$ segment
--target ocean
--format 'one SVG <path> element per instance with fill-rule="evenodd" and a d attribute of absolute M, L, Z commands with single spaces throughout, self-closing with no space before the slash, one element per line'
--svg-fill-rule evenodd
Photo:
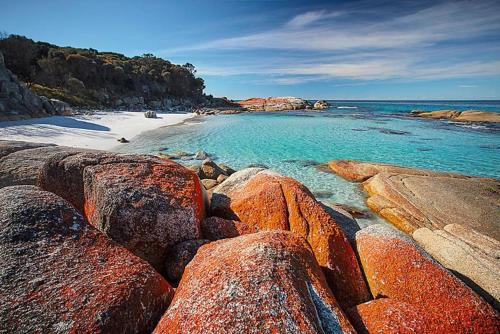
<path fill-rule="evenodd" d="M 335 202 L 364 208 L 364 194 L 359 185 L 348 182 L 335 175 L 318 171 L 314 165 L 336 159 L 350 159 L 390 163 L 399 165 L 488 177 L 500 178 L 500 124 L 496 125 L 457 123 L 441 120 L 422 119 L 409 116 L 410 111 L 416 109 L 430 110 L 447 109 L 467 110 L 472 109 L 500 112 L 500 101 L 329 101 L 331 107 L 323 111 L 306 111 L 209 116 L 194 119 L 181 125 L 162 128 L 144 133 L 129 144 L 119 147 L 120 152 L 147 153 L 157 154 L 161 151 L 165 153 L 181 150 L 192 153 L 202 149 L 211 154 L 216 162 L 223 162 L 236 169 L 241 169 L 253 164 L 260 164 L 301 181 L 323 202 Z M 191 161 L 182 161 L 187 164 L 195 163 Z"/>

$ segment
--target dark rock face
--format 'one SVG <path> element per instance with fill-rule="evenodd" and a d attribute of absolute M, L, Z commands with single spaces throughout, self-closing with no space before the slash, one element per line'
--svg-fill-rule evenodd
<path fill-rule="evenodd" d="M 62 153 L 73 153 L 80 152 L 83 150 L 69 147 L 47 145 L 39 147 L 33 147 L 30 145 L 23 147 L 18 147 L 20 149 L 2 157 L 0 156 L 0 188 L 8 186 L 19 185 L 36 185 L 37 183 L 38 177 L 44 163 L 54 155 Z"/>
<path fill-rule="evenodd" d="M 150 265 L 107 238 L 87 223 L 75 209 L 60 197 L 30 185 L 0 188 L 0 261 L 1 267 L 0 320 L 2 333 L 149 333 L 167 307 L 173 295 L 173 289 Z"/>
<path fill-rule="evenodd" d="M 306 240 L 289 232 L 281 231 L 266 231 L 210 243 L 201 247 L 186 269 L 171 305 L 153 333 L 252 333 L 354 333 L 354 330 L 340 308 L 331 292 Z"/>
<path fill-rule="evenodd" d="M 201 246 L 209 242 L 209 240 L 199 239 L 201 240 L 190 240 L 182 242 L 174 246 L 168 253 L 165 268 L 166 277 L 172 282 L 178 282 L 181 278 L 185 268 L 189 262 L 193 259 L 196 253 Z"/>
<path fill-rule="evenodd" d="M 213 241 L 223 239 L 236 237 L 242 235 L 251 233 L 256 232 L 256 229 L 251 228 L 246 224 L 242 222 L 234 220 L 230 220 L 214 216 L 207 218 L 202 221 L 201 226 L 203 237 Z"/>
<path fill-rule="evenodd" d="M 151 156 L 123 155 L 104 153 L 92 153 L 70 154 L 65 153 L 52 157 L 44 166 L 40 176 L 40 187 L 53 192 L 68 200 L 84 213 L 90 223 L 108 236 L 150 263 L 160 272 L 165 262 L 165 255 L 171 247 L 180 242 L 201 238 L 200 223 L 204 216 L 204 201 L 200 181 L 193 172 L 172 161 Z"/>
<path fill-rule="evenodd" d="M 40 117 L 49 116 L 52 111 L 44 109 L 44 104 L 41 99 L 27 88 L 24 84 L 19 81 L 15 75 L 5 67 L 3 55 L 0 52 L 0 121 L 24 119 L 34 117 Z"/>

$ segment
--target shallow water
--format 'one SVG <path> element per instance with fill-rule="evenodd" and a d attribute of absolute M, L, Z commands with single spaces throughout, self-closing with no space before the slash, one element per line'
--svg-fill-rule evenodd
<path fill-rule="evenodd" d="M 348 182 L 334 175 L 317 171 L 313 164 L 336 159 L 351 159 L 384 162 L 443 171 L 450 171 L 489 177 L 500 178 L 500 126 L 492 125 L 451 123 L 447 121 L 419 119 L 408 116 L 408 112 L 414 109 L 434 110 L 439 109 L 477 109 L 493 111 L 500 111 L 500 102 L 373 102 L 331 101 L 332 107 L 326 111 L 316 112 L 260 113 L 219 116 L 210 116 L 181 125 L 163 128 L 148 132 L 134 139 L 132 143 L 120 147 L 118 151 L 156 154 L 161 150 L 195 152 L 201 149 L 214 155 L 216 161 L 223 162 L 239 170 L 252 164 L 263 164 L 283 174 L 288 175 L 301 181 L 324 202 L 336 202 L 364 207 L 364 195 L 359 186 Z"/>

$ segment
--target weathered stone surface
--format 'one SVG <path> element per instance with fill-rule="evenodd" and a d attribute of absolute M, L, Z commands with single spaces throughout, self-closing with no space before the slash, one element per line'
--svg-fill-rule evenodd
<path fill-rule="evenodd" d="M 447 119 L 452 121 L 463 122 L 489 122 L 496 123 L 500 122 L 500 113 L 494 112 L 489 112 L 477 110 L 465 110 L 467 111 L 447 110 L 426 111 L 418 110 L 413 110 L 411 113 L 412 116 L 427 118 L 438 119 Z"/>
<path fill-rule="evenodd" d="M 494 309 L 463 283 L 435 261 L 410 239 L 400 232 L 387 225 L 372 225 L 362 230 L 356 234 L 357 249 L 369 286 L 374 297 L 388 297 L 394 300 L 410 304 L 425 317 L 433 333 L 498 333 L 498 315 Z"/>
<path fill-rule="evenodd" d="M 238 102 L 239 106 L 251 111 L 277 111 L 298 110 L 305 109 L 309 104 L 308 102 L 300 98 L 292 97 L 271 97 L 267 98 L 253 98 Z"/>
<path fill-rule="evenodd" d="M 209 179 L 202 179 L 201 182 L 203 184 L 204 188 L 208 190 L 213 188 L 217 186 L 218 184 L 217 180 Z"/>
<path fill-rule="evenodd" d="M 170 282 L 178 282 L 181 278 L 185 268 L 187 265 L 193 258 L 196 254 L 197 250 L 204 244 L 208 243 L 210 240 L 200 239 L 198 240 L 190 240 L 182 242 L 176 245 L 168 252 L 167 257 L 165 268 L 166 277 L 168 278 Z"/>
<path fill-rule="evenodd" d="M 204 160 L 208 158 L 209 158 L 209 157 L 208 153 L 204 152 L 206 151 L 200 150 L 196 152 L 193 158 L 196 160 Z"/>
<path fill-rule="evenodd" d="M 222 174 L 218 176 L 216 182 L 217 180 L 217 184 L 219 184 L 225 181 L 228 177 L 227 175 Z"/>
<path fill-rule="evenodd" d="M 3 157 L 0 157 L 0 187 L 19 185 L 36 185 L 41 170 L 44 163 L 51 157 L 62 152 L 78 152 L 83 150 L 74 148 L 61 146 L 44 146 L 36 148 L 29 148 L 15 151 Z"/>
<path fill-rule="evenodd" d="M 400 174 L 380 173 L 365 182 L 364 187 L 368 194 L 367 205 L 398 228 L 410 234 L 416 229 L 422 227 L 433 229 L 440 229 L 451 222 L 459 224 L 476 230 L 500 241 L 500 181 L 491 179 L 471 178 L 460 178 L 444 176 L 427 176 Z"/>
<path fill-rule="evenodd" d="M 33 143 L 21 141 L 0 140 L 0 158 L 1 158 L 15 152 L 22 150 L 34 148 L 52 146 L 56 146 L 51 144 Z"/>
<path fill-rule="evenodd" d="M 382 299 L 373 300 L 357 306 L 349 311 L 349 315 L 352 323 L 356 330 L 361 334 L 381 333 L 386 334 L 430 334 L 432 331 L 425 316 L 410 304 L 403 302 L 394 300 L 390 298 L 380 298 Z"/>
<path fill-rule="evenodd" d="M 211 179 L 215 180 L 222 174 L 224 174 L 224 171 L 214 162 L 210 159 L 205 159 L 202 163 L 200 168 L 201 168 L 200 174 L 202 179 Z"/>
<path fill-rule="evenodd" d="M 0 319 L 2 333 L 150 333 L 173 297 L 173 289 L 149 264 L 107 238 L 87 223 L 79 213 L 67 202 L 55 195 L 32 186 L 17 186 L 0 189 L 0 264 L 1 268 Z"/>
<path fill-rule="evenodd" d="M 187 267 L 171 305 L 156 328 L 154 333 L 276 333 L 354 333 L 353 329 L 337 304 L 313 255 L 306 241 L 292 233 L 281 231 L 267 231 L 214 242 L 201 247 L 197 254 Z"/>
<path fill-rule="evenodd" d="M 457 224 L 449 224 L 444 227 L 444 230 L 467 244 L 472 247 L 476 250 L 481 252 L 485 254 L 489 257 L 495 259 L 500 259 L 500 248 L 499 241 L 488 237 L 470 228 Z"/>
<path fill-rule="evenodd" d="M 364 181 L 380 173 L 384 172 L 396 174 L 421 175 L 424 176 L 451 176 L 459 178 L 470 178 L 466 176 L 454 173 L 444 173 L 427 170 L 405 167 L 381 163 L 369 162 L 350 160 L 335 160 L 328 162 L 329 169 L 349 181 L 360 182 Z M 322 171 L 328 171 L 323 164 L 319 169 Z"/>
<path fill-rule="evenodd" d="M 426 228 L 419 228 L 413 234 L 413 238 L 435 259 L 445 267 L 458 274 L 460 278 L 474 290 L 498 309 L 500 309 L 500 287 L 498 283 L 498 277 L 500 277 L 500 262 L 498 257 L 492 257 L 464 241 L 443 230 L 432 231 Z M 495 244 L 496 252 L 500 251 L 500 242 L 486 236 L 481 236 L 478 232 L 471 231 L 470 234 L 474 235 L 475 241 L 484 240 L 484 244 Z M 467 229 L 464 227 L 459 227 L 455 229 Z"/>
<path fill-rule="evenodd" d="M 151 156 L 121 155 L 106 153 L 84 153 L 72 155 L 61 154 L 54 157 L 45 164 L 40 179 L 40 186 L 65 198 L 78 208 L 82 208 L 89 222 L 111 238 L 152 264 L 160 272 L 165 261 L 165 255 L 169 248 L 182 241 L 201 238 L 200 223 L 204 216 L 204 201 L 202 188 L 198 177 L 191 171 L 172 161 Z"/>
<path fill-rule="evenodd" d="M 219 217 L 210 217 L 203 220 L 201 224 L 201 228 L 203 237 L 213 241 L 227 238 L 231 238 L 246 234 L 252 233 L 256 231 L 254 228 L 251 228 L 246 224 L 240 221 L 224 219 Z"/>
<path fill-rule="evenodd" d="M 224 175 L 229 176 L 236 172 L 233 168 L 230 167 L 223 163 L 220 163 L 219 166 L 222 170 Z"/>
<path fill-rule="evenodd" d="M 311 246 L 318 262 L 323 267 L 327 280 L 335 295 L 341 304 L 351 306 L 362 303 L 370 298 L 354 252 L 342 229 L 314 197 L 305 186 L 290 178 L 266 171 L 253 170 L 234 174 L 219 187 L 215 189 L 212 198 L 212 212 L 224 218 L 242 221 L 251 227 L 261 230 L 275 229 L 288 230 L 305 237 Z"/>

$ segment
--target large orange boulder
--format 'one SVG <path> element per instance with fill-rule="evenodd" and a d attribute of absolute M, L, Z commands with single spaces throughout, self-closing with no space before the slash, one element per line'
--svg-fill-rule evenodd
<path fill-rule="evenodd" d="M 32 186 L 17 186 L 0 189 L 0 262 L 1 266 L 0 283 L 1 287 L 0 300 L 0 333 L 150 333 L 168 305 L 173 295 L 173 289 L 149 264 L 107 238 L 85 221 L 80 213 L 60 197 Z"/>
<path fill-rule="evenodd" d="M 356 240 L 358 252 L 366 277 L 372 293 L 375 297 L 388 297 L 396 301 L 410 304 L 424 316 L 428 323 L 432 333 L 498 333 L 498 315 L 495 310 L 462 282 L 435 261 L 409 238 L 402 233 L 387 225 L 372 225 L 356 233 Z"/>
<path fill-rule="evenodd" d="M 69 201 L 84 212 L 89 222 L 109 237 L 149 262 L 158 270 L 162 272 L 166 254 L 172 246 L 183 241 L 201 238 L 200 223 L 204 216 L 203 194 L 199 178 L 190 170 L 169 160 L 150 156 L 120 155 L 105 153 L 81 153 L 72 155 L 64 154 L 53 157 L 45 164 L 40 176 L 39 184 L 45 189 L 54 192 Z"/>
<path fill-rule="evenodd" d="M 306 238 L 311 246 L 318 263 L 322 266 L 329 284 L 335 295 L 341 304 L 347 306 L 353 306 L 369 300 L 370 296 L 354 251 L 341 228 L 327 211 L 314 197 L 306 187 L 293 179 L 268 172 L 259 172 L 252 177 L 221 195 L 216 187 L 212 197 L 217 205 L 212 207 L 218 215 L 230 219 L 236 219 L 260 230 L 278 229 L 291 231 Z M 229 199 L 225 201 L 216 199 L 220 196 Z M 226 182 L 231 180 L 239 172 L 232 175 Z"/>
<path fill-rule="evenodd" d="M 354 330 L 339 307 L 327 284 L 320 268 L 315 260 L 308 244 L 304 239 L 292 233 L 283 231 L 266 231 L 210 243 L 201 247 L 197 254 L 187 267 L 178 287 L 171 305 L 160 321 L 153 333 L 191 333 L 313 333 L 354 333 Z"/>
<path fill-rule="evenodd" d="M 353 325 L 360 334 L 384 333 L 385 334 L 413 334 L 417 333 L 421 334 L 432 333 L 426 318 L 414 307 L 410 304 L 388 298 L 382 298 L 361 304 L 353 308 L 348 312 Z"/>
<path fill-rule="evenodd" d="M 292 97 L 270 97 L 266 98 L 253 98 L 237 102 L 239 106 L 251 111 L 281 111 L 296 110 L 305 109 L 312 106 L 309 102 L 300 98 Z"/>

